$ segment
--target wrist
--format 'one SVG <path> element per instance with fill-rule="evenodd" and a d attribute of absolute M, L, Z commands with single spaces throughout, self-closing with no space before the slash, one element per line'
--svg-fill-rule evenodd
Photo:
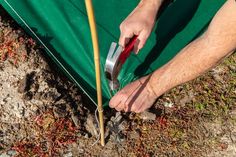
<path fill-rule="evenodd" d="M 156 18 L 156 16 L 161 5 L 162 1 L 163 0 L 141 0 L 139 4 L 138 5 L 135 10 L 138 10 L 142 12 L 143 16 L 146 16 L 147 20 L 145 21 L 149 21 L 150 24 L 151 22 L 151 25 L 154 25 Z"/>
<path fill-rule="evenodd" d="M 151 74 L 150 77 L 148 84 L 149 89 L 155 93 L 156 97 L 158 97 L 162 95 L 164 93 L 170 89 L 170 85 L 171 83 L 168 77 L 165 76 L 165 68 L 162 67 Z"/>
<path fill-rule="evenodd" d="M 139 4 L 140 5 L 148 5 L 153 7 L 157 9 L 159 9 L 159 8 L 164 0 L 141 0 Z"/>
<path fill-rule="evenodd" d="M 152 94 L 151 95 L 155 97 L 156 98 L 157 98 L 161 95 L 157 93 L 156 92 L 154 89 L 154 87 L 149 81 L 146 86 L 148 92 Z"/>

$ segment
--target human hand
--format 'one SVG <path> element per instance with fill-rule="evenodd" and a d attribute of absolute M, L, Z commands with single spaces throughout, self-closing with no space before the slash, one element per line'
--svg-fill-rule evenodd
<path fill-rule="evenodd" d="M 157 96 L 153 90 L 149 83 L 150 76 L 146 76 L 129 84 L 126 86 L 121 90 L 110 100 L 109 104 L 111 108 L 115 108 L 117 111 L 134 112 L 139 113 L 144 111 L 152 106 L 155 101 L 157 97 Z"/>
<path fill-rule="evenodd" d="M 138 35 L 138 38 L 134 46 L 134 52 L 137 54 L 141 48 L 145 45 L 146 41 L 150 34 L 152 30 L 155 23 L 155 21 L 156 15 L 161 3 L 161 1 L 155 0 L 142 0 L 138 5 L 120 25 L 120 33 L 119 44 L 124 47 L 134 35 Z"/>

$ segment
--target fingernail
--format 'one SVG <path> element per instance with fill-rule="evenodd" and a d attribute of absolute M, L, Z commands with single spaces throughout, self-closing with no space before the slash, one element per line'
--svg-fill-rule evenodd
<path fill-rule="evenodd" d="M 135 45 L 133 50 L 135 54 L 138 54 L 138 50 L 139 51 L 137 47 Z"/>

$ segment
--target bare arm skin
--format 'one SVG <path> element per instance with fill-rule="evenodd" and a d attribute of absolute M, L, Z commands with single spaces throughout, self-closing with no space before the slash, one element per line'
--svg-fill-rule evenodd
<path fill-rule="evenodd" d="M 236 46 L 236 0 L 228 0 L 217 13 L 213 19 L 207 31 L 200 37 L 191 43 L 181 50 L 179 54 L 175 56 L 172 60 L 162 67 L 158 69 L 151 74 L 133 82 L 129 84 L 120 91 L 111 99 L 110 103 L 110 107 L 114 108 L 119 111 L 123 110 L 127 112 L 129 111 L 136 112 L 141 112 L 151 107 L 156 98 L 163 94 L 165 92 L 176 86 L 186 82 L 193 79 L 197 77 L 211 68 L 224 58 L 229 55 L 235 50 Z"/>
<path fill-rule="evenodd" d="M 199 38 L 188 45 L 175 57 L 168 63 L 164 66 L 153 73 L 149 83 L 158 97 L 164 92 L 178 85 L 193 79 L 203 73 L 217 64 L 221 60 L 235 50 L 236 44 L 236 4 L 235 0 L 228 0 L 224 5 L 218 12 L 213 19 L 207 31 Z"/>

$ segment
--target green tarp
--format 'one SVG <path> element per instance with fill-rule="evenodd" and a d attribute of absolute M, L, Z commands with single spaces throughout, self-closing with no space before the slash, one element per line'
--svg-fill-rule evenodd
<path fill-rule="evenodd" d="M 43 45 L 50 56 L 59 66 L 65 72 L 69 78 L 76 82 L 79 87 L 96 103 L 96 94 L 95 73 L 93 59 L 93 51 L 89 26 L 85 7 L 84 0 L 1 0 L 1 4 L 8 12 L 23 28 Z M 165 6 L 158 19 L 154 29 L 144 48 L 136 55 L 132 54 L 123 67 L 118 78 L 121 83 L 121 87 L 136 79 L 153 71 L 167 62 L 172 58 L 186 45 L 202 33 L 206 28 L 213 16 L 226 0 L 176 0 Z M 103 101 L 105 106 L 111 97 L 106 79 L 104 73 L 104 66 L 106 58 L 111 42 L 119 40 L 119 25 L 134 8 L 138 4 L 139 0 L 93 0 L 98 34 L 101 59 L 102 83 Z"/>

